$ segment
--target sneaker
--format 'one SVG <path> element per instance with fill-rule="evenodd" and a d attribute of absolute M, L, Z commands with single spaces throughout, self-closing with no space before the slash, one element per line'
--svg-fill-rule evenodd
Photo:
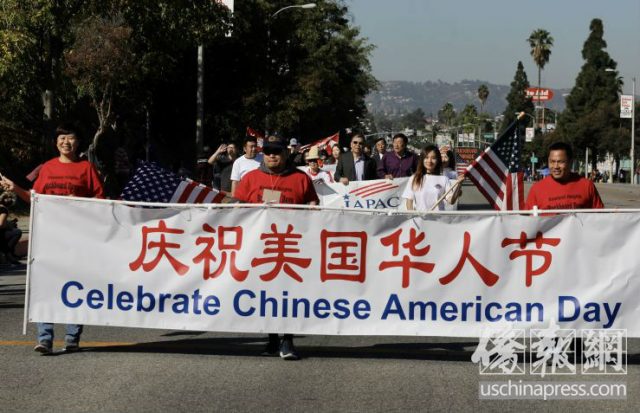
<path fill-rule="evenodd" d="M 52 353 L 52 343 L 49 341 L 41 341 L 34 347 L 34 351 L 40 353 L 44 355 L 47 355 Z"/>
<path fill-rule="evenodd" d="M 299 357 L 294 347 L 292 338 L 286 338 L 281 341 L 280 347 L 280 357 L 284 360 L 298 360 Z"/>
<path fill-rule="evenodd" d="M 261 355 L 264 356 L 277 356 L 279 351 L 279 347 L 280 347 L 277 337 L 275 340 L 270 339 Z"/>
<path fill-rule="evenodd" d="M 74 352 L 79 351 L 79 343 L 77 342 L 66 341 L 63 350 L 66 352 Z"/>

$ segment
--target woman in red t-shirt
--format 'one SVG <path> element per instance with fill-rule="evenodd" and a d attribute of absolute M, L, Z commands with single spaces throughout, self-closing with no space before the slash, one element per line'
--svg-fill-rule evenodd
<path fill-rule="evenodd" d="M 79 159 L 78 150 L 80 140 L 75 128 L 70 125 L 62 125 L 56 129 L 56 146 L 60 155 L 44 163 L 33 186 L 34 191 L 41 194 L 104 198 L 103 185 L 94 166 L 89 161 Z M 37 323 L 38 331 L 37 344 L 33 350 L 43 354 L 51 354 L 54 335 L 53 323 Z M 79 342 L 83 327 L 82 325 L 68 324 L 66 330 L 64 350 L 68 352 L 77 351 L 79 347 Z M 15 192 L 18 196 L 27 202 L 31 202 L 29 192 L 3 176 L 0 182 L 4 189 Z"/>

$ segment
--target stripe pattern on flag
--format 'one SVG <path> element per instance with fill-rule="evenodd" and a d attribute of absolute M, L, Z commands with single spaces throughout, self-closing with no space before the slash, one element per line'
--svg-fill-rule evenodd
<path fill-rule="evenodd" d="M 524 207 L 524 190 L 523 173 L 521 165 L 521 145 L 520 128 L 516 120 L 501 136 L 466 168 L 466 176 L 472 181 L 495 210 L 519 210 Z"/>
<path fill-rule="evenodd" d="M 456 150 L 455 155 L 455 159 L 456 171 L 458 175 L 462 175 L 465 173 L 469 163 L 459 155 Z"/>
<path fill-rule="evenodd" d="M 143 202 L 172 203 L 221 203 L 228 195 L 224 192 L 211 188 L 188 179 L 184 179 L 166 170 L 151 162 L 142 162 L 136 170 L 135 174 L 129 181 L 123 190 L 121 198 L 125 200 Z"/>

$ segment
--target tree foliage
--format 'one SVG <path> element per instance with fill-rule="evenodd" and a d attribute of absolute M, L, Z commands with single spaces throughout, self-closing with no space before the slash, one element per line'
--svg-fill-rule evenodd
<path fill-rule="evenodd" d="M 585 61 L 577 78 L 574 86 L 566 99 L 567 107 L 559 120 L 559 130 L 563 138 L 571 142 L 578 151 L 584 152 L 587 147 L 594 153 L 593 159 L 594 163 L 608 151 L 619 157 L 629 153 L 629 143 L 625 144 L 621 137 L 625 132 L 621 125 L 618 113 L 618 96 L 622 83 L 615 68 L 617 64 L 606 51 L 606 42 L 603 37 L 604 33 L 603 25 L 601 19 L 593 19 L 590 25 L 590 33 L 582 48 L 582 56 Z M 630 135 L 627 129 L 626 137 Z"/>
<path fill-rule="evenodd" d="M 438 112 L 438 121 L 443 124 L 449 127 L 453 126 L 456 118 L 457 114 L 454 107 L 452 103 L 448 102 L 443 105 L 443 106 Z"/>
<path fill-rule="evenodd" d="M 487 85 L 483 84 L 481 85 L 480 85 L 477 91 L 477 95 L 479 100 L 480 100 L 481 105 L 480 109 L 480 113 L 484 113 L 484 106 L 488 98 L 490 93 L 488 88 Z"/>
<path fill-rule="evenodd" d="M 502 125 L 501 132 L 505 130 L 516 118 L 516 114 L 523 111 L 530 115 L 532 115 L 534 108 L 530 98 L 527 98 L 526 94 L 526 90 L 530 85 L 522 63 L 520 60 L 517 65 L 517 69 L 515 74 L 514 79 L 511 83 L 511 89 L 506 99 L 507 101 L 507 106 L 503 114 L 504 118 Z"/>
<path fill-rule="evenodd" d="M 531 48 L 530 53 L 538 69 L 538 87 L 541 87 L 541 72 L 544 67 L 549 61 L 554 40 L 548 31 L 543 29 L 536 29 L 531 34 L 527 40 Z"/>
<path fill-rule="evenodd" d="M 346 127 L 356 127 L 366 113 L 363 97 L 377 85 L 368 62 L 372 47 L 349 20 L 347 5 L 341 0 L 324 1 L 312 10 L 290 9 L 270 19 L 276 11 L 291 3 L 284 1 L 250 0 L 236 2 L 234 16 L 219 2 L 202 0 L 2 0 L 0 27 L 0 123 L 34 136 L 43 135 L 43 96 L 51 96 L 54 120 L 76 120 L 86 132 L 100 131 L 106 125 L 117 125 L 117 134 L 128 142 L 127 147 L 135 158 L 144 152 L 146 124 L 150 125 L 152 151 L 160 161 L 173 166 L 188 166 L 195 160 L 196 52 L 199 44 L 205 47 L 205 142 L 209 145 L 243 137 L 246 126 L 262 129 L 267 112 L 266 102 L 271 100 L 270 112 L 280 133 L 307 141 L 326 136 Z M 272 34 L 268 45 L 267 27 Z"/>

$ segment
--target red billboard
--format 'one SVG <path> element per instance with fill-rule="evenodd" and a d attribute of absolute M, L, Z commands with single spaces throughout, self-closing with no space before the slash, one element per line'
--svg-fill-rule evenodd
<path fill-rule="evenodd" d="M 541 88 L 531 87 L 526 89 L 526 96 L 531 99 L 535 102 L 552 100 L 554 95 L 552 90 L 547 88 Z"/>

